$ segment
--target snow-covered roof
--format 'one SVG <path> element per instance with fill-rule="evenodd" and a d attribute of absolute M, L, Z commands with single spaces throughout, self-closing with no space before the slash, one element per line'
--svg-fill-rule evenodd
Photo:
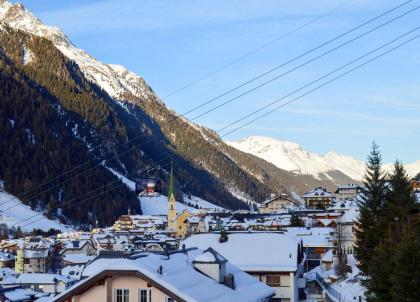
<path fill-rule="evenodd" d="M 258 271 L 277 272 L 283 271 L 292 272 L 296 271 L 297 267 L 297 256 L 298 242 L 294 239 L 279 233 L 267 233 L 260 232 L 256 233 L 232 233 L 227 235 L 228 241 L 221 243 L 219 242 L 220 234 L 199 234 L 193 235 L 183 241 L 180 245 L 185 244 L 186 247 L 197 247 L 204 250 L 211 247 L 224 257 L 230 262 L 246 272 Z"/>
<path fill-rule="evenodd" d="M 0 276 L 16 276 L 17 274 L 13 269 L 6 267 L 2 267 L 4 268 L 0 268 Z"/>
<path fill-rule="evenodd" d="M 313 191 L 308 192 L 303 195 L 303 198 L 323 197 L 333 197 L 333 194 L 330 192 L 329 192 L 324 188 L 319 187 L 312 190 Z"/>
<path fill-rule="evenodd" d="M 286 196 L 288 195 L 282 194 L 280 195 L 279 195 L 272 197 L 269 199 L 263 202 L 262 201 L 262 205 L 265 205 L 271 202 L 278 200 L 285 200 L 291 203 L 294 203 Z"/>
<path fill-rule="evenodd" d="M 358 206 L 354 205 L 344 212 L 343 216 L 340 218 L 340 222 L 343 223 L 354 223 L 358 220 L 359 210 Z"/>
<path fill-rule="evenodd" d="M 43 249 L 25 249 L 24 254 L 24 258 L 47 258 L 49 253 L 49 249 L 47 248 Z"/>
<path fill-rule="evenodd" d="M 342 184 L 338 186 L 338 190 L 343 189 L 359 189 L 362 187 L 358 184 L 351 183 L 349 184 Z"/>
<path fill-rule="evenodd" d="M 88 240 L 74 240 L 68 241 L 66 242 L 64 247 L 61 251 L 61 253 L 65 253 L 68 250 L 79 250 L 83 249 L 85 245 L 89 244 L 93 246 L 89 238 Z"/>
<path fill-rule="evenodd" d="M 0 251 L 0 261 L 11 261 L 15 259 L 16 258 L 12 255 L 11 254 Z"/>
<path fill-rule="evenodd" d="M 199 255 L 194 258 L 193 262 L 210 263 L 215 263 L 215 262 L 219 263 L 223 263 L 227 262 L 226 258 L 225 258 L 214 250 L 215 249 L 209 248 L 208 249 L 203 252 L 203 253 Z"/>
<path fill-rule="evenodd" d="M 6 301 L 14 302 L 27 301 L 32 301 L 33 298 L 38 296 L 41 297 L 46 294 L 38 293 L 36 293 L 36 292 L 20 288 L 10 291 L 6 291 L 4 294 L 7 300 Z"/>
<path fill-rule="evenodd" d="M 251 276 L 243 272 L 235 266 L 226 262 L 226 273 L 234 275 L 235 289 L 219 283 L 196 270 L 193 266 L 192 260 L 204 252 L 200 250 L 191 250 L 184 253 L 177 253 L 170 255 L 168 259 L 166 256 L 150 254 L 135 260 L 125 259 L 99 259 L 87 266 L 85 270 L 91 273 L 90 277 L 80 282 L 69 289 L 69 295 L 79 287 L 89 282 L 93 282 L 94 278 L 104 272 L 108 273 L 114 271 L 134 271 L 138 273 L 140 277 L 145 278 L 157 283 L 161 286 L 175 295 L 186 301 L 215 302 L 224 302 L 239 301 L 243 302 L 252 301 L 262 301 L 274 294 L 274 290 Z M 56 297 L 57 302 L 67 296 L 66 292 Z M 159 273 L 161 267 L 161 273 Z"/>
<path fill-rule="evenodd" d="M 18 283 L 25 284 L 55 284 L 56 282 L 60 282 L 69 283 L 74 281 L 76 280 L 70 277 L 57 274 L 39 273 L 23 273 L 18 276 L 17 281 Z"/>
<path fill-rule="evenodd" d="M 78 280 L 82 277 L 82 272 L 85 267 L 85 264 L 79 264 L 75 265 L 68 265 L 62 269 L 61 274 L 64 276 L 68 276 L 74 278 Z"/>
<path fill-rule="evenodd" d="M 300 227 L 289 227 L 285 228 L 287 232 L 285 234 L 293 238 L 296 238 L 300 243 L 301 239 L 304 247 L 322 247 L 333 248 L 334 246 L 332 233 L 335 232 L 335 228 L 325 227 L 316 227 L 312 228 Z"/>
<path fill-rule="evenodd" d="M 352 199 L 348 198 L 343 200 L 337 201 L 330 207 L 329 206 L 328 210 L 337 211 L 342 212 L 340 211 L 346 210 L 353 206 L 357 205 L 357 199 Z"/>
<path fill-rule="evenodd" d="M 95 256 L 90 256 L 80 253 L 82 254 L 70 254 L 64 255 L 62 259 L 67 262 L 75 264 L 84 264 L 95 258 Z"/>

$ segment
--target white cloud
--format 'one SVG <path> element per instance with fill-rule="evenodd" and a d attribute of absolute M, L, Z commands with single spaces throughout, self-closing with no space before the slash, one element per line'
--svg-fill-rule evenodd
<path fill-rule="evenodd" d="M 396 109 L 414 109 L 419 110 L 420 108 L 420 104 L 418 103 L 414 103 L 386 97 L 382 96 L 373 96 L 368 98 L 370 100 L 384 105 L 388 105 L 388 107 Z"/>

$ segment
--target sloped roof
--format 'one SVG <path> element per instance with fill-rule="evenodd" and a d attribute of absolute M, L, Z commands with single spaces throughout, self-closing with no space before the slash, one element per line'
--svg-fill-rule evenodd
<path fill-rule="evenodd" d="M 22 273 L 17 277 L 17 281 L 18 283 L 27 284 L 53 284 L 60 281 L 66 283 L 72 282 L 76 280 L 73 278 L 57 274 L 39 273 Z"/>
<path fill-rule="evenodd" d="M 248 272 L 255 271 L 277 272 L 282 271 L 293 272 L 297 270 L 297 259 L 298 241 L 288 236 L 278 233 L 269 233 L 259 232 L 257 233 L 232 233 L 227 235 L 228 241 L 221 243 L 219 241 L 220 235 L 215 233 L 197 234 L 191 236 L 182 242 L 187 247 L 197 247 L 201 249 L 206 249 L 211 247 L 226 258 L 231 263 L 237 266 L 241 269 Z"/>
<path fill-rule="evenodd" d="M 145 280 L 169 295 L 175 297 L 177 301 L 220 302 L 242 301 L 240 302 L 262 301 L 274 294 L 274 290 L 251 276 L 243 272 L 230 263 L 226 263 L 226 273 L 234 275 L 235 285 L 235 290 L 229 287 L 219 283 L 194 269 L 192 262 L 193 259 L 203 253 L 201 250 L 191 250 L 184 253 L 178 253 L 170 255 L 169 258 L 161 255 L 147 254 L 143 257 L 134 260 L 128 259 L 100 259 L 91 263 L 86 268 L 83 274 L 87 273 L 90 277 L 78 283 L 67 291 L 55 297 L 54 301 L 65 301 L 65 299 L 95 284 L 96 280 L 115 274 L 136 276 Z M 160 269 L 162 266 L 162 273 L 159 273 Z"/>

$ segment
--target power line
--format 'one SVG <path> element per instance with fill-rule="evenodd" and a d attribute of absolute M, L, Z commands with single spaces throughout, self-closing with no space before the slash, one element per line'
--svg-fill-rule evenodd
<path fill-rule="evenodd" d="M 420 37 L 420 35 L 416 35 L 408 40 L 366 61 L 330 80 L 287 102 L 269 111 L 246 123 L 226 133 L 221 136 L 222 137 L 226 136 L 254 122 L 279 109 L 284 107 L 321 88 L 349 74 L 374 61 L 399 48 Z M 302 87 L 307 87 L 312 84 L 346 67 L 385 47 L 418 30 L 420 27 L 416 27 L 402 35 L 382 45 L 371 51 L 370 51 L 335 70 L 312 82 Z M 110 189 L 108 191 L 116 188 L 124 184 L 116 180 L 118 184 Z M 38 221 L 44 218 L 43 216 L 41 219 L 29 223 L 22 226 L 23 227 L 29 225 Z M 66 209 L 75 206 L 81 202 L 74 204 L 70 205 L 63 209 Z M 247 116 L 250 116 L 264 109 L 259 109 L 252 113 Z M 283 97 L 271 103 L 271 105 L 284 99 Z M 41 213 L 30 218 L 30 219 L 43 214 Z M 15 225 L 22 222 L 18 222 L 13 225 Z M 91 196 L 90 198 L 97 197 L 95 196 Z M 237 123 L 239 120 L 233 123 Z M 267 106 L 262 107 L 266 108 Z M 217 132 L 222 131 L 218 130 Z M 24 220 L 27 221 L 28 219 Z"/>
<path fill-rule="evenodd" d="M 78 200 L 80 201 L 67 205 L 69 206 L 63 207 L 57 206 L 49 210 L 55 210 L 59 209 L 64 210 L 68 209 L 80 204 L 80 203 L 88 201 L 103 194 L 111 191 L 125 184 L 120 181 L 120 178 L 108 184 L 100 187 L 90 191 L 83 195 L 75 198 L 65 202 L 68 203 Z M 12 224 L 12 227 L 15 226 L 25 227 L 26 226 L 34 223 L 45 218 L 42 212 L 36 214 Z M 26 224 L 21 225 L 20 224 L 38 216 L 43 216 L 38 220 L 32 221 Z M 164 158 L 159 160 L 158 163 L 167 162 L 172 156 L 167 156 Z M 154 169 L 154 167 L 152 168 L 145 169 L 141 172 L 147 172 Z M 87 197 L 96 191 L 101 191 L 98 194 L 88 197 Z M 102 190 L 109 186 L 116 184 L 116 185 L 111 187 L 104 191 Z M 88 198 L 82 199 L 86 197 Z"/>
<path fill-rule="evenodd" d="M 287 37 L 310 25 L 331 14 L 347 6 L 356 0 L 350 0 L 314 18 L 293 29 L 270 41 L 246 53 L 241 56 L 236 58 L 213 70 L 196 79 L 181 87 L 174 90 L 168 94 L 164 96 L 164 99 L 168 98 L 196 84 L 225 69 L 262 50 Z"/>
<path fill-rule="evenodd" d="M 16 204 L 2 211 L 4 213 L 22 204 L 19 202 L 16 203 Z M 161 159 L 154 163 L 154 166 L 156 166 L 162 161 L 164 161 L 171 157 L 172 156 L 167 156 L 162 159 Z M 155 168 L 151 168 L 149 169 L 144 169 L 144 171 L 141 170 L 139 171 L 134 172 L 131 174 L 135 175 L 139 172 L 146 172 Z M 79 196 L 65 202 L 71 202 L 80 198 L 84 196 L 84 195 L 80 196 Z M 105 185 L 104 185 L 93 190 L 94 191 L 100 190 L 101 189 L 107 186 L 109 184 Z M 111 182 L 111 184 L 113 183 L 120 182 L 120 179 L 114 180 L 116 181 Z M 57 209 L 60 207 L 58 206 L 51 209 L 49 210 Z M 91 190 L 90 192 L 92 192 Z"/>
<path fill-rule="evenodd" d="M 211 103 L 249 84 L 250 83 L 255 81 L 295 61 L 323 47 L 363 27 L 392 12 L 408 4 L 415 0 L 409 0 L 405 2 L 361 24 L 325 42 L 285 62 L 257 76 L 252 78 L 233 88 L 205 102 L 197 106 L 182 115 L 186 115 L 195 111 L 201 108 L 206 105 Z"/>
<path fill-rule="evenodd" d="M 415 0 L 409 0 L 393 8 L 347 31 L 334 38 L 329 40 L 314 48 L 278 66 L 228 91 L 196 107 L 180 116 L 183 117 L 188 114 L 238 89 L 292 62 L 326 45 L 331 43 L 348 34 L 394 11 L 403 6 Z M 96 159 L 92 159 L 73 168 L 41 184 L 19 196 L 33 192 L 52 182 L 61 178 L 61 177 L 73 172 L 87 164 L 96 162 Z M 155 137 L 137 146 L 134 146 L 122 152 L 115 152 L 112 157 L 104 159 L 103 162 L 114 159 L 133 150 L 153 141 L 160 139 L 160 137 Z M 70 179 L 83 175 L 89 171 L 102 165 L 99 162 L 92 167 L 73 176 Z M 55 188 L 56 188 L 69 181 L 68 179 L 46 190 L 42 191 L 37 194 L 31 196 L 28 200 L 43 192 L 46 192 Z M 126 142 L 127 143 L 131 143 L 146 135 L 142 134 Z M 12 197 L 12 198 L 0 204 L 1 206 L 13 200 L 19 199 L 16 197 Z M 406 14 L 414 10 L 405 13 Z"/>
<path fill-rule="evenodd" d="M 420 37 L 420 35 L 416 35 L 416 36 L 400 44 L 381 54 L 363 63 L 328 81 L 289 101 L 275 108 L 240 126 L 222 135 L 221 137 L 224 137 L 250 124 L 266 116 L 271 113 L 284 107 L 321 88 L 335 81 L 356 70 L 361 68 L 369 63 L 378 59 L 395 50 L 399 48 Z M 411 31 L 412 32 L 420 28 L 418 27 Z M 254 115 L 252 114 L 246 115 L 248 116 Z M 279 98 L 276 102 L 281 100 Z M 239 119 L 241 120 L 246 117 Z M 257 110 L 257 112 L 261 110 Z"/>
<path fill-rule="evenodd" d="M 382 24 L 377 26 L 372 29 L 349 40 L 321 54 L 293 68 L 260 84 L 226 101 L 225 101 L 218 105 L 190 119 L 191 122 L 209 113 L 214 111 L 219 108 L 224 106 L 243 96 L 248 94 L 260 88 L 301 68 L 345 46 L 373 32 L 395 21 L 420 8 L 420 6 L 418 6 Z"/>

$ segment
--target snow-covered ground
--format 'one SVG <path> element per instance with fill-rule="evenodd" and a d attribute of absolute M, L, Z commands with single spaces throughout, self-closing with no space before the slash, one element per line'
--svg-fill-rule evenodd
<path fill-rule="evenodd" d="M 140 204 L 143 215 L 167 215 L 168 209 L 168 204 L 167 197 L 163 195 L 156 196 L 145 196 L 139 197 Z M 191 212 L 198 212 L 199 210 L 193 207 L 190 207 L 180 202 L 176 202 L 176 207 L 177 213 L 181 213 L 182 211 L 187 210 Z"/>
<path fill-rule="evenodd" d="M 225 188 L 236 198 L 244 202 L 249 205 L 258 205 L 258 203 L 257 203 L 250 198 L 247 194 L 234 187 L 228 186 Z"/>
<path fill-rule="evenodd" d="M 0 191 L 0 223 L 4 223 L 8 225 L 9 228 L 13 226 L 17 228 L 19 225 L 23 231 L 30 231 L 35 228 L 47 231 L 52 228 L 66 232 L 73 231 L 73 229 L 56 221 L 48 219 L 39 212 L 33 211 L 30 207 L 25 205 L 18 199 L 16 197 L 5 192 Z"/>
<path fill-rule="evenodd" d="M 157 195 L 155 196 L 145 196 L 139 197 L 140 202 L 143 214 L 146 215 L 167 215 L 167 197 L 163 195 Z M 177 212 L 181 212 L 186 209 L 191 212 L 195 212 L 199 209 L 211 209 L 224 210 L 224 208 L 220 207 L 198 197 L 191 195 L 191 198 L 184 194 L 184 203 L 177 202 Z M 135 182 L 129 179 L 123 175 L 113 169 L 109 167 L 105 167 L 120 179 L 130 190 L 135 191 L 136 186 Z"/>
<path fill-rule="evenodd" d="M 109 167 L 105 166 L 105 167 L 122 181 L 131 191 L 135 191 L 136 187 L 136 183 L 113 169 Z"/>
<path fill-rule="evenodd" d="M 22 63 L 25 65 L 26 65 L 32 62 L 33 58 L 33 54 L 31 50 L 29 49 L 24 45 L 23 46 L 23 59 Z"/>
<path fill-rule="evenodd" d="M 167 215 L 168 208 L 167 197 L 164 195 L 158 195 L 154 196 L 143 196 L 139 197 L 140 204 L 142 211 L 143 215 Z M 200 198 L 193 196 L 192 195 L 190 200 L 185 194 L 184 197 L 184 203 L 176 202 L 176 207 L 177 213 L 181 213 L 182 211 L 187 210 L 193 213 L 196 213 L 200 211 L 200 209 L 211 209 L 216 210 L 223 211 L 224 209 Z M 193 204 L 194 206 L 190 206 L 187 204 Z M 198 210 L 195 206 L 197 204 Z"/>
<path fill-rule="evenodd" d="M 362 180 L 365 170 L 365 163 L 350 156 L 338 154 L 333 151 L 329 152 L 324 155 L 309 152 L 303 149 L 299 144 L 288 141 L 282 141 L 267 137 L 259 136 L 252 136 L 243 138 L 236 142 L 226 142 L 226 143 L 239 150 L 259 157 L 273 164 L 279 168 L 299 174 L 307 174 L 318 178 L 322 174 L 331 171 L 339 171 L 353 179 L 358 180 Z M 405 165 L 408 175 L 413 176 L 420 172 L 420 159 L 416 162 Z M 385 170 L 392 171 L 393 164 L 384 165 Z"/>
<path fill-rule="evenodd" d="M 224 210 L 224 208 L 220 207 L 198 197 L 191 195 L 191 199 L 190 197 L 189 199 L 187 195 L 184 195 L 184 203 L 188 204 L 188 205 L 196 207 L 196 206 L 201 209 L 215 209 Z"/>

